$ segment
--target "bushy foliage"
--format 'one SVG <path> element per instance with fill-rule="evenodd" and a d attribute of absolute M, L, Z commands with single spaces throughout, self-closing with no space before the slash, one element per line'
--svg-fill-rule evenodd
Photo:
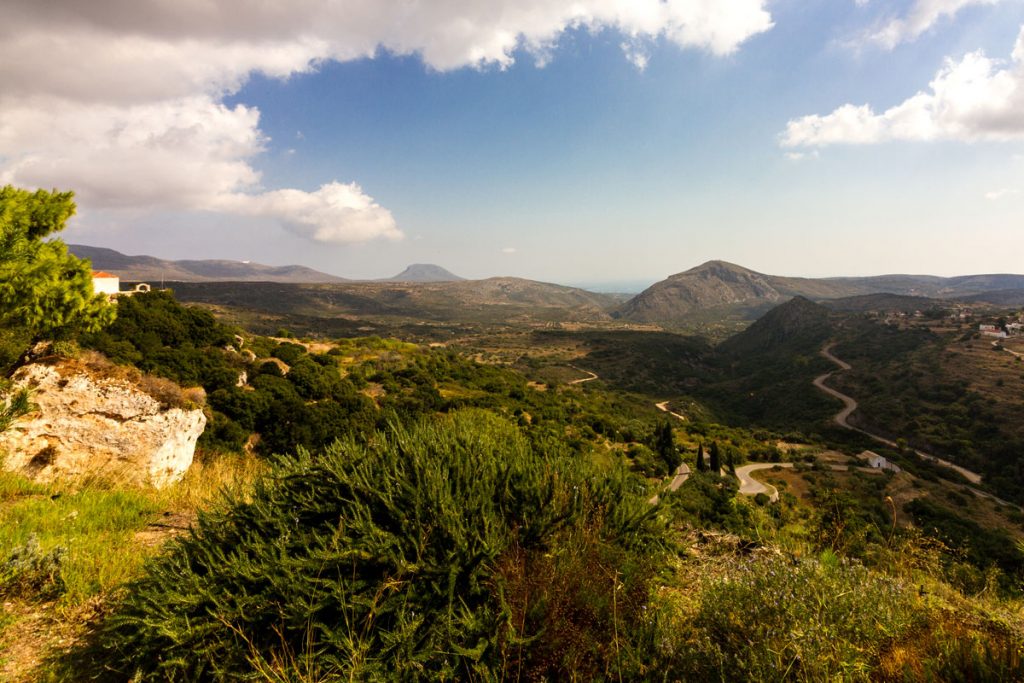
<path fill-rule="evenodd" d="M 242 679 L 260 669 L 284 678 L 295 673 L 295 661 L 315 662 L 318 679 L 336 675 L 360 680 L 489 679 L 534 674 L 566 679 L 585 668 L 599 678 L 630 664 L 625 658 L 663 541 L 654 509 L 636 496 L 626 474 L 600 475 L 559 448 L 537 451 L 512 425 L 480 411 L 461 412 L 406 428 L 395 425 L 364 446 L 348 438 L 315 458 L 305 453 L 284 461 L 246 498 L 228 500 L 220 511 L 200 517 L 198 529 L 149 567 L 148 576 L 130 587 L 126 598 L 102 630 L 105 662 L 117 679 L 207 680 Z"/>
<path fill-rule="evenodd" d="M 998 567 L 1000 584 L 1005 589 L 1019 593 L 1024 587 L 1024 551 L 1005 530 L 987 528 L 927 499 L 917 499 L 907 504 L 906 509 L 925 533 L 939 539 L 947 546 L 957 550 L 957 556 L 947 555 L 947 563 L 951 580 L 962 588 L 973 592 L 984 590 L 987 578 L 984 574 L 994 567 Z M 967 567 L 957 567 L 960 563 L 966 563 Z M 966 571 L 971 566 L 974 571 Z"/>
<path fill-rule="evenodd" d="M 102 296 L 93 294 L 89 263 L 70 254 L 61 239 L 45 239 L 64 229 L 66 221 L 76 212 L 72 193 L 40 190 L 33 192 L 8 186 L 0 187 L 0 320 L 5 326 L 16 325 L 24 328 L 37 338 L 58 337 L 80 330 L 97 330 L 110 323 L 115 313 Z"/>
<path fill-rule="evenodd" d="M 65 587 L 61 569 L 67 554 L 67 549 L 63 546 L 55 546 L 46 551 L 42 550 L 37 535 L 31 534 L 25 543 L 10 550 L 6 558 L 0 561 L 0 595 L 7 597 L 26 595 L 43 599 L 59 595 Z"/>
<path fill-rule="evenodd" d="M 715 573 L 701 580 L 696 611 L 690 624 L 681 625 L 675 646 L 676 673 L 690 680 L 796 681 L 863 680 L 877 665 L 882 648 L 909 631 L 922 619 L 922 612 L 914 608 L 912 590 L 861 565 L 828 554 L 819 559 L 792 559 L 772 553 L 729 561 Z"/>
<path fill-rule="evenodd" d="M 719 476 L 715 472 L 692 472 L 685 483 L 676 492 L 665 496 L 664 504 L 668 505 L 676 519 L 687 522 L 696 527 L 707 527 L 737 532 L 746 530 L 749 526 L 748 512 L 746 508 L 736 504 L 736 497 L 738 490 L 738 481 L 732 476 Z"/>
<path fill-rule="evenodd" d="M 0 432 L 5 431 L 13 421 L 31 411 L 32 405 L 30 398 L 30 392 L 26 389 L 11 389 L 8 383 L 0 378 Z"/>

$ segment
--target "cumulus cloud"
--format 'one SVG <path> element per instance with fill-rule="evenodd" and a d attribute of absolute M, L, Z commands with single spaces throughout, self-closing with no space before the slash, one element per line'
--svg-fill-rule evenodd
<path fill-rule="evenodd" d="M 996 5 L 1001 0 L 916 0 L 911 7 L 906 16 L 891 19 L 880 27 L 870 32 L 866 37 L 869 41 L 891 50 L 900 44 L 915 40 L 945 18 L 953 17 L 964 8 L 976 5 Z"/>
<path fill-rule="evenodd" d="M 810 115 L 789 121 L 780 141 L 788 147 L 816 147 L 834 144 L 873 144 L 895 140 L 916 141 L 950 140 L 963 141 L 1003 141 L 1024 140 L 1024 27 L 1022 27 L 1009 61 L 990 59 L 981 51 L 969 53 L 958 61 L 949 58 L 928 86 L 930 90 L 919 92 L 898 105 L 877 114 L 870 105 L 844 104 L 827 115 Z"/>
<path fill-rule="evenodd" d="M 518 250 L 514 247 L 504 247 L 501 251 L 505 254 L 510 254 L 508 255 L 515 254 Z"/>
<path fill-rule="evenodd" d="M 996 201 L 1011 196 L 1019 194 L 1021 190 L 1009 188 L 1005 188 L 996 190 L 985 193 L 984 198 L 990 201 Z"/>
<path fill-rule="evenodd" d="M 581 0 L 569 4 L 558 0 L 335 0 L 227 0 L 216 2 L 169 0 L 82 2 L 78 0 L 6 0 L 0 31 L 0 181 L 30 186 L 75 188 L 84 206 L 212 210 L 275 217 L 287 229 L 315 240 L 337 242 L 401 236 L 390 213 L 352 183 L 330 182 L 313 192 L 262 188 L 253 160 L 266 148 L 256 108 L 223 104 L 255 72 L 279 78 L 313 70 L 323 61 L 372 57 L 382 50 L 401 55 L 418 55 L 429 69 L 510 67 L 518 50 L 525 50 L 541 63 L 551 58 L 560 35 L 570 29 L 621 32 L 626 57 L 642 69 L 647 59 L 646 44 L 658 39 L 719 55 L 731 54 L 746 40 L 773 27 L 766 0 Z"/>
<path fill-rule="evenodd" d="M 324 243 L 358 242 L 380 237 L 396 240 L 402 238 L 392 214 L 363 192 L 361 187 L 354 183 L 345 184 L 333 182 L 322 186 L 315 192 L 307 192 L 291 189 L 277 190 L 254 195 L 238 194 L 219 197 L 210 208 L 219 208 L 238 214 L 268 217 L 280 220 L 286 229 L 300 236 Z"/>

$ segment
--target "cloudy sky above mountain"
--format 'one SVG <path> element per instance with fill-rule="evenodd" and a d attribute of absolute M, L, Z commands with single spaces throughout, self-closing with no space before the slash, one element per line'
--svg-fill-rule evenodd
<path fill-rule="evenodd" d="M 549 0 L 134 0 L 6 0 L 0 17 L 0 184 L 76 190 L 80 211 L 65 236 L 66 240 L 169 258 L 235 258 L 275 264 L 300 263 L 348 277 L 381 277 L 414 262 L 436 262 L 469 277 L 509 274 L 563 282 L 656 279 L 714 257 L 768 272 L 807 275 L 1024 271 L 1024 3 L 1020 0 Z"/>

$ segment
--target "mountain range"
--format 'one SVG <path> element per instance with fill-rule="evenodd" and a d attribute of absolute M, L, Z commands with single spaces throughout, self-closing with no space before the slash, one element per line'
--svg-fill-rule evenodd
<path fill-rule="evenodd" d="M 167 260 L 145 255 L 127 255 L 112 249 L 74 244 L 69 244 L 68 248 L 76 257 L 89 259 L 94 269 L 109 272 L 126 281 L 169 282 L 206 282 L 221 281 L 244 282 L 309 283 L 351 282 L 350 279 L 329 274 L 300 265 L 272 266 L 246 261 L 222 260 Z M 383 281 L 410 282 L 433 282 L 460 281 L 464 279 L 439 266 L 431 264 L 413 264 L 400 273 Z"/>
<path fill-rule="evenodd" d="M 129 256 L 108 248 L 68 245 L 77 256 L 89 258 L 96 269 L 111 272 L 128 281 L 222 284 L 216 287 L 175 285 L 175 289 L 194 299 L 219 304 L 218 296 L 246 302 L 255 309 L 261 297 L 254 291 L 242 291 L 229 283 L 269 283 L 304 286 L 286 295 L 275 289 L 274 301 L 288 301 L 307 315 L 334 316 L 384 315 L 410 318 L 500 320 L 535 314 L 533 318 L 548 321 L 605 322 L 615 319 L 625 322 L 656 324 L 670 328 L 684 325 L 697 317 L 754 319 L 776 305 L 797 297 L 826 303 L 838 309 L 857 310 L 891 306 L 903 310 L 926 309 L 946 301 L 989 302 L 998 305 L 1024 304 L 1024 275 L 994 274 L 947 277 L 902 274 L 862 277 L 805 278 L 768 275 L 722 261 L 711 261 L 664 279 L 635 296 L 598 294 L 581 289 L 517 278 L 466 280 L 434 264 L 413 264 L 394 277 L 368 281 L 349 280 L 301 266 L 274 267 L 255 263 L 220 260 L 164 260 L 148 256 Z"/>

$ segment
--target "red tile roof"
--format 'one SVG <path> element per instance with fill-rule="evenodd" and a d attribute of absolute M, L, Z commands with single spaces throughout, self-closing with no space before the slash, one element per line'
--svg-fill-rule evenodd
<path fill-rule="evenodd" d="M 103 271 L 93 271 L 92 276 L 94 279 L 99 278 L 117 278 L 120 277 Z"/>

